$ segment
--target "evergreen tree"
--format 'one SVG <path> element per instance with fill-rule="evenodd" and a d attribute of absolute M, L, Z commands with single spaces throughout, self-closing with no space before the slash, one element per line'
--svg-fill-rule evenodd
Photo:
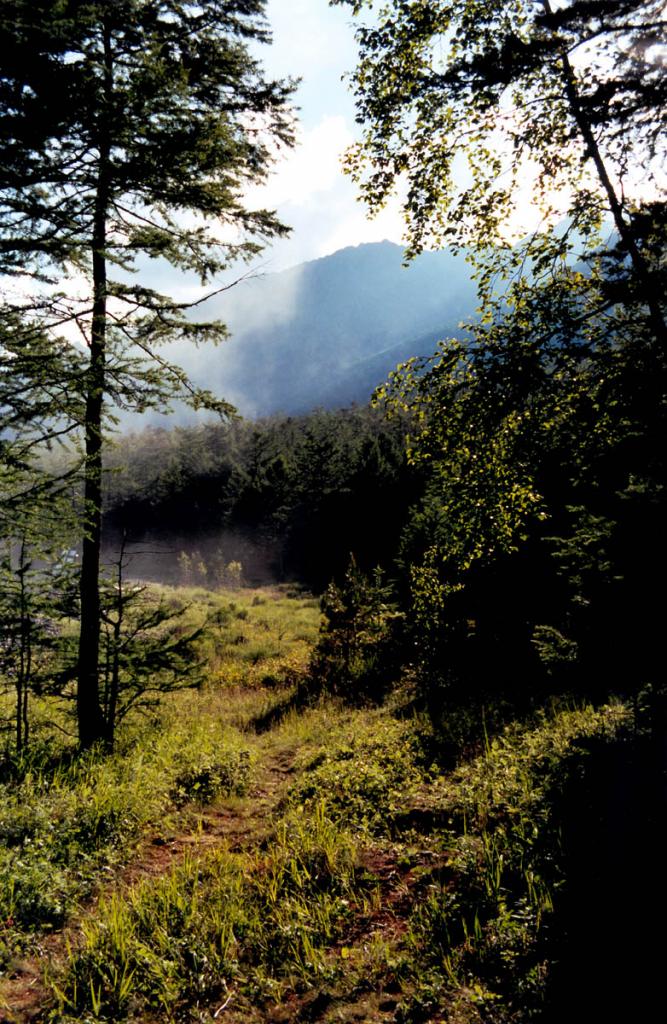
<path fill-rule="evenodd" d="M 43 536 L 44 523 L 38 520 L 39 529 L 35 533 L 35 518 L 26 517 L 22 533 L 5 542 L 0 550 L 0 683 L 12 689 L 15 695 L 13 723 L 15 751 L 19 754 L 28 747 L 31 730 L 29 706 L 32 692 L 42 694 L 53 688 L 53 683 L 62 673 L 61 654 L 63 622 L 75 612 L 76 570 L 75 558 L 67 545 L 72 526 L 65 502 L 55 502 L 60 515 L 59 523 L 53 525 L 48 540 Z"/>
<path fill-rule="evenodd" d="M 218 340 L 226 333 L 221 323 L 194 322 L 187 306 L 135 281 L 131 275 L 149 259 L 163 260 L 207 283 L 236 260 L 255 255 L 262 241 L 286 230 L 270 211 L 246 209 L 243 189 L 264 179 L 275 150 L 292 143 L 291 83 L 267 81 L 248 44 L 269 41 L 262 0 L 205 0 L 192 6 L 173 0 L 13 0 L 0 3 L 0 268 L 6 274 L 32 275 L 36 288 L 29 307 L 42 332 L 69 324 L 85 342 L 87 363 L 79 391 L 83 405 L 85 517 L 81 569 L 81 621 L 78 672 L 78 714 L 80 743 L 87 747 L 106 735 L 99 695 L 99 565 L 101 532 L 103 435 L 115 408 L 164 408 L 175 395 L 230 415 L 231 406 L 192 386 L 181 369 L 156 351 L 164 342 Z M 7 308 L 5 322 L 16 314 Z"/>
<path fill-rule="evenodd" d="M 159 705 L 160 697 L 177 689 L 199 687 L 203 681 L 202 660 L 198 645 L 204 631 L 204 626 L 187 627 L 182 620 L 187 607 L 160 599 L 156 601 L 143 585 L 128 583 L 126 576 L 130 561 L 123 538 L 116 563 L 102 580 L 101 599 L 102 690 L 101 701 L 106 730 L 105 735 L 107 747 L 113 749 L 116 728 L 132 710 L 146 711 Z"/>
<path fill-rule="evenodd" d="M 46 449 L 65 442 L 74 431 L 81 417 L 82 405 L 78 394 L 84 367 L 80 352 L 60 338 L 51 338 L 27 315 L 17 311 L 6 311 L 0 321 L 0 539 L 14 539 L 28 534 L 34 539 L 40 532 L 46 537 L 62 515 L 62 508 L 52 499 L 69 485 L 69 479 L 76 470 L 76 461 L 71 461 L 69 469 L 47 471 L 39 461 Z"/>

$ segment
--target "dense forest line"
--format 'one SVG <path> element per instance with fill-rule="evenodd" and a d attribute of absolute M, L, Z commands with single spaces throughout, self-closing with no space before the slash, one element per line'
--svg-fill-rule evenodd
<path fill-rule="evenodd" d="M 246 583 L 299 580 L 321 592 L 333 577 L 341 578 L 353 553 L 366 571 L 379 564 L 390 565 L 397 551 L 401 531 L 419 491 L 420 471 L 408 465 L 404 443 L 407 419 L 388 422 L 378 410 L 360 407 L 331 412 L 321 410 L 306 416 L 183 427 L 171 431 L 152 429 L 119 438 L 106 455 L 105 525 L 108 544 L 125 533 L 128 545 L 145 546 L 177 537 L 187 553 L 203 546 L 213 552 L 219 546 L 229 562 L 245 544 L 264 554 L 244 566 Z M 174 542 L 157 577 L 178 579 L 176 564 L 179 547 Z"/>

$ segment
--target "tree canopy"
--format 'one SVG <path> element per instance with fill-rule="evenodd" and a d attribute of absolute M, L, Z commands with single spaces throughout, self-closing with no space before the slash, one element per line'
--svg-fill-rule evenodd
<path fill-rule="evenodd" d="M 349 152 L 348 165 L 372 211 L 380 208 L 394 190 L 404 188 L 403 204 L 412 255 L 426 245 L 448 243 L 479 251 L 493 245 L 494 272 L 498 272 L 500 245 L 515 269 L 525 257 L 522 249 L 508 246 L 508 218 L 514 215 L 513 231 L 521 230 L 521 210 L 534 201 L 542 217 L 541 229 L 561 221 L 566 227 L 555 235 L 542 231 L 530 238 L 532 265 L 535 270 L 594 235 L 604 218 L 611 219 L 657 330 L 664 332 L 664 321 L 655 302 L 656 284 L 649 264 L 654 225 L 645 197 L 655 197 L 664 158 L 666 79 L 664 73 L 664 5 L 657 0 L 572 0 L 557 4 L 547 0 L 415 0 L 377 5 L 371 0 L 333 0 L 350 5 L 357 14 L 371 8 L 376 16 L 358 30 L 360 61 L 354 80 L 359 121 L 365 126 L 362 141 Z"/>
<path fill-rule="evenodd" d="M 374 12 L 359 32 L 360 62 L 354 77 L 362 141 L 350 151 L 348 166 L 373 211 L 395 191 L 402 193 L 411 255 L 430 245 L 468 246 L 481 283 L 482 308 L 466 342 L 443 341 L 434 359 L 412 361 L 394 374 L 377 399 L 412 414 L 411 457 L 428 470 L 427 488 L 404 533 L 402 559 L 410 587 L 410 612 L 422 683 L 435 715 L 445 694 L 536 692 L 549 685 L 605 690 L 658 685 L 658 625 L 652 591 L 667 561 L 659 520 L 664 511 L 665 471 L 662 447 L 666 387 L 664 297 L 665 204 L 659 178 L 664 142 L 664 9 L 661 3 L 528 0 L 447 0 L 375 3 L 349 0 L 355 13 Z M 516 244 L 517 217 L 534 200 L 543 222 Z"/>

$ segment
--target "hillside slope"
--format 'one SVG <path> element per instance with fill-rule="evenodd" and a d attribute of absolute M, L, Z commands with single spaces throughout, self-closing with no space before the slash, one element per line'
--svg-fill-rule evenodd
<path fill-rule="evenodd" d="M 374 389 L 398 363 L 412 356 L 432 353 L 438 339 L 456 332 L 461 321 L 474 313 L 476 294 L 465 259 L 445 251 L 424 254 L 407 268 L 402 266 L 403 248 L 388 241 L 349 248 L 286 271 L 247 280 L 210 303 L 205 313 L 226 320 L 233 337 L 219 349 L 200 350 L 187 356 L 187 368 L 200 383 L 232 400 L 244 415 L 259 416 L 277 412 L 300 413 L 316 407 L 333 408 L 367 400 Z"/>

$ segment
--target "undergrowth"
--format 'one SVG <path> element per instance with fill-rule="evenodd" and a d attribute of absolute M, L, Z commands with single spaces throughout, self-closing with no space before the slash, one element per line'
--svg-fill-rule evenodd
<path fill-rule="evenodd" d="M 265 701 L 269 686 L 284 686 L 296 674 L 303 672 L 309 655 L 308 637 L 317 633 L 317 603 L 304 596 L 295 601 L 276 593 L 269 597 L 257 592 L 219 593 L 192 591 L 172 595 L 181 602 L 184 596 L 190 606 L 184 627 L 207 621 L 201 642 L 209 669 L 207 682 L 200 691 L 173 693 L 151 717 L 131 717 L 118 732 L 116 751 L 111 757 L 98 751 L 80 755 L 66 736 L 68 725 L 66 711 L 43 698 L 33 701 L 33 743 L 19 758 L 6 753 L 0 786 L 0 977 L 11 958 L 30 949 L 39 935 L 62 926 L 72 911 L 113 876 L 115 867 L 128 859 L 147 828 L 168 829 L 188 804 L 205 804 L 219 795 L 243 795 L 251 775 L 253 755 L 247 738 L 239 731 Z M 163 601 L 170 598 L 171 588 L 155 588 Z M 246 681 L 243 695 L 236 691 L 239 679 Z"/>
<path fill-rule="evenodd" d="M 66 971 L 54 984 L 60 1002 L 54 1020 L 143 1020 L 149 1010 L 167 1021 L 202 1020 L 217 1000 L 232 999 L 237 1013 L 263 1012 L 262 1007 L 312 988 L 336 994 L 333 1004 L 387 984 L 401 989 L 393 1019 L 418 1024 L 446 1011 L 452 1022 L 482 1021 L 517 1024 L 538 1014 L 549 967 L 550 922 L 564 881 L 559 848 L 558 798 L 567 781 L 586 771 L 590 741 L 617 743 L 631 718 L 624 705 L 554 712 L 529 726 L 514 724 L 489 742 L 481 754 L 444 775 L 426 761 L 422 722 L 325 703 L 298 719 L 283 722 L 269 743 L 309 739 L 269 841 L 256 854 L 221 851 L 202 860 L 188 860 L 159 882 L 149 882 L 107 904 L 86 925 L 84 946 L 72 951 Z M 396 875 L 405 874 L 405 927 L 387 941 L 373 924 L 382 911 L 381 879 L 372 872 L 376 849 Z"/>
<path fill-rule="evenodd" d="M 424 764 L 418 730 L 412 724 L 391 718 L 379 711 L 358 712 L 349 722 L 349 734 L 340 736 L 338 742 L 330 740 L 326 747 L 302 763 L 302 773 L 290 790 L 289 802 L 310 807 L 325 797 L 331 814 L 346 826 L 369 835 L 379 835 L 392 832 L 395 817 L 430 776 Z"/>
<path fill-rule="evenodd" d="M 414 991 L 404 1003 L 398 1019 L 407 1022 L 429 1021 L 435 1008 L 448 1004 L 452 1021 L 524 1022 L 540 1016 L 550 962 L 550 926 L 560 890 L 566 883 L 560 839 L 560 795 L 566 786 L 586 773 L 591 740 L 610 744 L 621 743 L 633 716 L 625 705 L 614 704 L 603 707 L 563 711 L 546 716 L 533 728 L 514 723 L 488 744 L 484 754 L 432 783 L 432 801 L 448 824 L 441 837 L 447 853 L 446 873 L 436 880 L 410 917 L 406 955 L 413 975 Z"/>
<path fill-rule="evenodd" d="M 21 945 L 22 934 L 61 926 L 69 912 L 96 887 L 114 865 L 126 859 L 136 841 L 148 825 L 162 824 L 172 807 L 195 799 L 209 800 L 218 793 L 243 793 L 247 785 L 250 764 L 248 750 L 239 735 L 227 729 L 185 722 L 180 727 L 158 732 L 128 753 L 105 757 L 93 753 L 80 757 L 55 770 L 30 769 L 19 781 L 2 786 L 0 810 L 0 918 L 7 924 L 0 939 L 0 964 Z"/>
<path fill-rule="evenodd" d="M 292 620 L 286 598 L 205 595 L 218 617 L 208 638 L 210 679 L 203 692 L 174 694 L 154 724 L 136 721 L 123 729 L 116 754 L 40 759 L 39 745 L 0 787 L 0 968 L 35 935 L 75 922 L 71 948 L 49 968 L 53 1022 L 199 1022 L 219 1012 L 234 1024 L 271 1019 L 378 1022 L 390 1019 L 408 1024 L 441 1020 L 456 1024 L 521 1024 L 539 1019 L 555 953 L 555 924 L 567 882 L 561 839 L 564 802 L 602 750 L 628 743 L 633 713 L 621 703 L 595 708 L 558 708 L 502 728 L 451 767 L 438 762 L 438 745 L 425 721 L 396 698 L 382 707 L 360 708 L 317 693 L 303 705 L 297 701 L 317 623 L 312 599 L 296 598 Z M 233 850 L 222 840 L 212 852 L 187 855 L 158 878 L 148 878 L 129 889 L 101 885 L 149 828 L 168 830 L 220 794 L 242 796 L 262 759 L 286 772 L 283 794 L 262 842 Z M 86 909 L 82 902 L 95 890 L 107 894 Z M 247 813 L 267 813 L 248 798 Z"/>

